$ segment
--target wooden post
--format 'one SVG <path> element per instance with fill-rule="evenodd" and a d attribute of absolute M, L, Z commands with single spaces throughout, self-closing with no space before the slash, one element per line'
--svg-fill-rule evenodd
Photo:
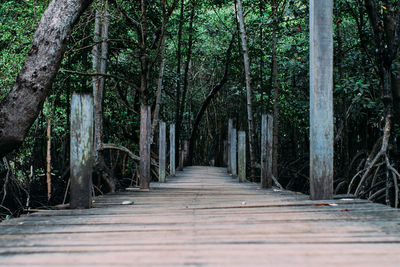
<path fill-rule="evenodd" d="M 151 176 L 150 169 L 151 166 L 150 163 L 151 158 L 150 151 L 151 142 L 150 137 L 151 111 L 150 106 L 142 104 L 141 107 L 141 111 L 140 134 L 140 189 L 149 189 L 150 187 Z"/>
<path fill-rule="evenodd" d="M 271 115 L 267 115 L 267 121 L 266 138 L 267 136 L 266 145 L 266 188 L 272 188 L 273 164 L 273 127 L 274 123 L 273 116 Z"/>
<path fill-rule="evenodd" d="M 223 143 L 223 153 L 224 151 L 223 158 L 223 163 L 226 167 L 228 163 L 228 144 L 227 140 L 224 140 Z"/>
<path fill-rule="evenodd" d="M 183 171 L 184 154 L 184 151 L 182 147 L 180 150 L 179 148 L 179 158 L 178 167 L 178 171 Z M 180 143 L 182 146 L 182 141 Z"/>
<path fill-rule="evenodd" d="M 166 123 L 164 122 L 160 122 L 159 127 L 159 175 L 159 182 L 162 183 L 166 182 L 166 134 Z"/>
<path fill-rule="evenodd" d="M 91 192 L 94 150 L 93 129 L 94 125 L 93 100 L 93 96 L 86 94 L 73 94 L 71 102 L 71 126 L 70 133 L 71 137 L 70 144 L 70 208 L 74 209 L 81 208 L 91 208 Z"/>
<path fill-rule="evenodd" d="M 227 142 L 228 157 L 227 172 L 230 174 L 232 174 L 231 165 L 231 141 L 232 127 L 233 123 L 232 119 L 229 119 L 228 122 L 228 144 Z"/>
<path fill-rule="evenodd" d="M 237 174 L 237 142 L 236 129 L 232 128 L 231 133 L 231 151 L 230 156 L 231 154 L 231 170 L 232 178 L 236 178 Z"/>
<path fill-rule="evenodd" d="M 245 182 L 246 180 L 246 133 L 243 131 L 239 131 L 238 134 L 238 156 L 239 176 L 239 182 Z"/>
<path fill-rule="evenodd" d="M 51 181 L 52 183 L 51 174 L 51 126 L 52 120 L 49 115 L 47 122 L 47 144 L 46 163 L 46 171 L 47 191 L 47 195 L 48 201 L 50 201 L 52 193 L 52 189 L 51 191 L 52 186 Z"/>
<path fill-rule="evenodd" d="M 267 188 L 267 115 L 263 114 L 262 116 L 261 131 L 261 188 Z"/>
<path fill-rule="evenodd" d="M 184 165 L 187 165 L 188 164 L 189 148 L 189 140 L 184 140 L 184 158 L 183 156 L 184 162 L 183 161 Z"/>
<path fill-rule="evenodd" d="M 176 175 L 175 168 L 175 124 L 171 124 L 170 127 L 170 174 L 171 176 L 175 176 Z"/>
<path fill-rule="evenodd" d="M 332 20 L 333 0 L 311 0 L 310 3 L 310 198 L 314 200 L 325 199 L 332 199 L 333 195 L 333 98 L 332 94 L 333 80 L 333 24 Z"/>

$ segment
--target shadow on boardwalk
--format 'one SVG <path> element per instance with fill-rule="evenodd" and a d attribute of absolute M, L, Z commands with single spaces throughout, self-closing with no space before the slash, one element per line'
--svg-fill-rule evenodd
<path fill-rule="evenodd" d="M 201 167 L 189 167 L 165 184 L 154 184 L 151 192 L 124 192 L 97 198 L 93 209 L 81 210 L 43 211 L 0 224 L 0 266 L 7 266 L 56 266 L 81 266 L 85 265 L 106 266 L 143 266 L 147 265 L 180 266 L 219 266 L 223 265 L 260 266 L 400 266 L 400 213 L 394 209 L 360 200 L 339 200 L 324 202 L 310 201 L 307 196 L 288 191 L 270 190 L 260 190 L 257 185 L 248 183 L 240 184 L 229 176 L 223 168 Z M 134 205 L 120 205 L 125 200 L 134 201 Z"/>

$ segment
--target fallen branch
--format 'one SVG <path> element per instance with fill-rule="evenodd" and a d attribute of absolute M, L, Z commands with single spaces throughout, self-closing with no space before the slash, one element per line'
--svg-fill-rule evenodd
<path fill-rule="evenodd" d="M 111 143 L 107 144 L 100 144 L 99 149 L 100 150 L 110 149 L 119 150 L 125 152 L 132 160 L 136 161 L 140 161 L 140 157 L 136 155 L 127 148 L 123 146 L 119 146 Z M 157 162 L 153 159 L 151 159 L 151 164 L 156 167 L 158 167 L 158 166 Z"/>

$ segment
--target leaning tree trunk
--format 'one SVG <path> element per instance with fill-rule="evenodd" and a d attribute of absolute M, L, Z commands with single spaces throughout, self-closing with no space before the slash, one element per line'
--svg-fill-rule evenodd
<path fill-rule="evenodd" d="M 68 37 L 74 25 L 82 13 L 92 1 L 90 0 L 53 0 L 44 13 L 36 31 L 28 54 L 11 91 L 0 104 L 0 158 L 21 145 L 28 131 L 38 115 L 43 106 L 44 101 L 60 66 L 64 53 Z"/>
<path fill-rule="evenodd" d="M 254 179 L 255 175 L 255 145 L 254 138 L 255 140 L 254 131 L 254 125 L 252 107 L 252 98 L 253 98 L 252 94 L 251 83 L 250 66 L 248 49 L 247 42 L 247 38 L 246 34 L 244 17 L 242 4 L 242 0 L 237 0 L 238 19 L 240 28 L 240 32 L 241 40 L 245 71 L 246 88 L 247 94 L 247 107 L 249 139 L 250 163 L 251 171 L 251 175 Z"/>

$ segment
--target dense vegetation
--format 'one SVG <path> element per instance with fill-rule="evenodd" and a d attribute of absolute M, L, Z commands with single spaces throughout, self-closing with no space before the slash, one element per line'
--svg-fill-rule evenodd
<path fill-rule="evenodd" d="M 125 147 L 138 155 L 140 106 L 143 101 L 156 108 L 161 72 L 162 84 L 159 118 L 168 123 L 177 122 L 178 148 L 182 140 L 190 140 L 194 126 L 198 131 L 193 141 L 192 164 L 223 165 L 223 142 L 226 138 L 228 118 L 233 118 L 238 129 L 247 130 L 246 93 L 242 52 L 234 1 L 216 0 L 112 1 L 95 1 L 82 15 L 69 38 L 62 63 L 43 108 L 21 147 L 4 157 L 0 169 L 0 216 L 17 215 L 29 207 L 44 207 L 63 203 L 69 177 L 69 124 L 70 100 L 72 92 L 93 92 L 93 48 L 106 39 L 108 47 L 103 109 L 103 142 Z M 400 1 L 336 0 L 334 10 L 335 59 L 334 64 L 335 158 L 335 193 L 353 193 L 397 207 L 398 192 L 399 136 L 400 60 L 398 50 L 399 43 Z M 286 189 L 308 192 L 309 108 L 309 56 L 308 1 L 264 0 L 245 0 L 244 5 L 252 82 L 255 137 L 255 153 L 259 155 L 261 114 L 272 113 L 278 123 L 275 128 L 278 136 L 276 175 Z M 10 90 L 29 50 L 35 29 L 49 1 L 5 0 L 0 5 L 0 99 L 4 98 Z M 120 150 L 108 149 L 102 152 L 108 175 L 103 181 L 99 171 L 94 182 L 97 194 L 111 191 L 109 179 L 115 183 L 117 190 L 136 183 L 138 164 Z M 99 17 L 109 17 L 109 32 L 105 39 L 97 39 L 95 29 L 96 11 Z M 47 192 L 46 173 L 48 138 L 51 138 L 51 196 Z M 211 91 L 210 102 L 200 120 L 196 120 L 204 101 Z M 388 144 L 380 159 L 373 160 L 382 148 L 387 136 Z M 384 135 L 387 117 L 391 120 L 389 135 Z M 259 168 L 249 178 L 253 181 L 259 181 Z M 155 133 L 153 151 L 156 159 L 157 137 Z M 137 24 L 146 25 L 146 30 L 139 29 Z M 387 86 L 387 72 L 391 81 Z M 165 63 L 164 73 L 159 71 Z M 145 63 L 147 74 L 142 72 Z"/>

